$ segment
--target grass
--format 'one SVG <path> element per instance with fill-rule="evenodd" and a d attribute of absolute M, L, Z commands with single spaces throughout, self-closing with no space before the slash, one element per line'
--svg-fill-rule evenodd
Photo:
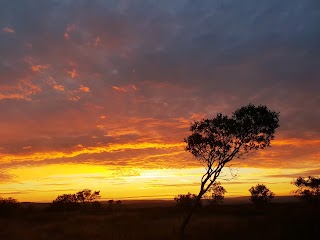
<path fill-rule="evenodd" d="M 73 240 L 95 240 L 106 239 L 110 240 L 139 239 L 177 239 L 179 226 L 183 218 L 184 212 L 171 206 L 151 207 L 135 206 L 137 207 L 124 207 L 112 211 L 105 209 L 97 211 L 53 212 L 47 211 L 43 208 L 37 207 L 31 209 L 23 208 L 10 216 L 0 217 L 0 239 L 39 240 L 64 239 Z M 257 209 L 248 204 L 234 205 L 223 205 L 212 208 L 206 208 L 198 209 L 193 216 L 186 230 L 186 239 L 260 239 L 317 239 L 320 234 L 320 209 L 311 208 L 299 203 L 272 204 L 266 209 Z"/>

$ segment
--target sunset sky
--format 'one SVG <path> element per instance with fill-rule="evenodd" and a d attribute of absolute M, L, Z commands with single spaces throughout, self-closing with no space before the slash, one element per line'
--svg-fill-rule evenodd
<path fill-rule="evenodd" d="M 255 152 L 246 158 L 234 163 L 222 173 L 220 180 L 227 191 L 226 197 L 249 195 L 248 188 L 259 183 L 264 183 L 277 195 L 289 195 L 294 188 L 290 182 L 297 176 L 320 176 L 320 2 L 316 0 L 205 0 L 201 1 L 185 0 L 107 0 L 45 0 L 41 1 L 23 0 L 1 0 L 0 8 L 0 197 L 13 197 L 21 201 L 51 201 L 62 193 L 74 193 L 85 188 L 100 190 L 103 199 L 165 198 L 170 199 L 179 194 L 198 193 L 200 180 L 204 170 L 203 166 L 185 150 L 185 144 L 181 141 L 190 134 L 189 127 L 193 121 L 213 117 L 220 112 L 228 114 L 249 103 L 266 105 L 269 109 L 280 112 L 280 126 L 277 130 L 271 148 Z M 238 176 L 231 180 L 230 171 Z"/>

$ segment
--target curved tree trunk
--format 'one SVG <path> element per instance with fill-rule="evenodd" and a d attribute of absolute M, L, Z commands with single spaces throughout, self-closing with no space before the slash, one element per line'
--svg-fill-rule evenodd
<path fill-rule="evenodd" d="M 200 191 L 194 203 L 194 204 L 184 219 L 181 225 L 180 230 L 180 239 L 183 240 L 185 235 L 185 229 L 189 222 L 192 216 L 195 209 L 199 206 L 201 198 L 203 194 L 203 192 L 201 189 Z"/>

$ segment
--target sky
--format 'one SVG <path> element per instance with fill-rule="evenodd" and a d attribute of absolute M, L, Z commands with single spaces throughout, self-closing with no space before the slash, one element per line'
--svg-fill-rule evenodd
<path fill-rule="evenodd" d="M 270 109 L 280 113 L 280 124 L 270 148 L 252 153 L 244 159 L 233 161 L 231 166 L 225 169 L 219 180 L 227 190 L 226 197 L 249 195 L 248 188 L 259 183 L 265 184 L 277 195 L 289 195 L 294 188 L 291 183 L 296 176 L 320 176 L 320 27 L 320 2 L 316 0 L 242 0 L 205 0 L 201 1 L 183 0 L 104 0 L 45 0 L 41 1 L 23 0 L 1 0 L 0 8 L 0 197 L 13 197 L 21 201 L 51 201 L 61 194 L 74 193 L 86 188 L 101 191 L 102 199 L 170 199 L 179 194 L 198 193 L 204 168 L 190 153 L 186 152 L 183 140 L 190 134 L 189 127 L 193 121 L 214 117 L 219 113 L 231 115 L 233 111 L 250 103 L 266 105 Z"/>

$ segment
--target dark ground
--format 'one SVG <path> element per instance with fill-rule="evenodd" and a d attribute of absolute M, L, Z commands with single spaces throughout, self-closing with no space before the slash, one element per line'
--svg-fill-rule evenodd
<path fill-rule="evenodd" d="M 7 240 L 13 239 L 24 240 L 39 240 L 64 239 L 73 240 L 128 239 L 177 239 L 178 231 L 184 212 L 163 201 L 147 205 L 143 202 L 124 203 L 115 209 L 107 209 L 105 205 L 102 210 L 93 210 L 69 212 L 51 212 L 45 210 L 46 204 L 36 204 L 31 207 L 26 203 L 16 212 L 7 216 L 0 216 L 0 239 Z M 256 209 L 252 204 L 226 204 L 210 208 L 205 207 L 197 210 L 187 228 L 186 239 L 269 239 L 319 239 L 320 233 L 320 208 L 314 208 L 298 202 L 289 202 L 287 203 L 275 203 L 263 209 Z"/>

